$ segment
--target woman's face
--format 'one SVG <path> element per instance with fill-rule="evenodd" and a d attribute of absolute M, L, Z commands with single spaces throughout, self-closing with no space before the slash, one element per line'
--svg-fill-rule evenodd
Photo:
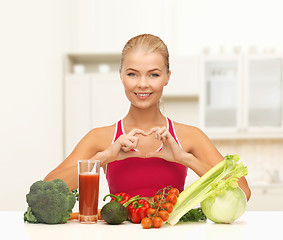
<path fill-rule="evenodd" d="M 139 108 L 145 109 L 154 105 L 158 106 L 159 101 L 162 95 L 163 87 L 167 85 L 170 77 L 170 71 L 168 74 L 166 67 L 164 57 L 160 54 L 155 52 L 151 53 L 147 53 L 141 49 L 137 49 L 135 50 L 130 50 L 126 55 L 124 59 L 120 74 L 120 77 L 124 86 L 126 96 L 133 105 Z"/>

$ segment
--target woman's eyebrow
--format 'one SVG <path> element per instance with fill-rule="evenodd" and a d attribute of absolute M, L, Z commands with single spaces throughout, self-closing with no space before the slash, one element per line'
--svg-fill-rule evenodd
<path fill-rule="evenodd" d="M 154 68 L 154 69 L 149 70 L 149 72 L 156 71 L 162 71 L 158 68 Z"/>
<path fill-rule="evenodd" d="M 159 71 L 161 72 L 161 69 L 157 68 L 153 68 L 153 69 L 148 70 L 148 72 Z M 126 71 L 132 71 L 139 72 L 139 71 L 133 68 L 127 68 Z"/>
<path fill-rule="evenodd" d="M 127 68 L 126 71 L 133 71 L 138 72 L 138 70 L 131 68 Z"/>

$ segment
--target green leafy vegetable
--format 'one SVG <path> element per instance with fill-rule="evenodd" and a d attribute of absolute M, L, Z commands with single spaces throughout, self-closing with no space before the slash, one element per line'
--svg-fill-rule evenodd
<path fill-rule="evenodd" d="M 24 221 L 32 223 L 45 223 L 49 224 L 66 223 L 69 219 L 76 201 L 76 193 L 70 193 L 68 187 L 66 183 L 60 179 L 56 179 L 50 182 L 44 181 L 38 181 L 32 184 L 30 188 L 30 192 L 26 196 L 26 200 L 28 204 L 28 208 L 24 215 Z"/>
<path fill-rule="evenodd" d="M 225 156 L 224 160 L 220 162 L 182 192 L 180 194 L 177 202 L 174 207 L 174 209 L 167 221 L 170 225 L 175 225 L 183 215 L 207 198 L 210 197 L 214 197 L 218 195 L 223 195 L 226 191 L 228 187 L 236 188 L 238 185 L 238 179 L 243 176 L 247 174 L 247 168 L 241 163 L 237 163 L 240 157 L 236 154 L 234 155 L 229 155 Z"/>
<path fill-rule="evenodd" d="M 186 214 L 181 217 L 179 221 L 182 222 L 193 222 L 206 221 L 207 219 L 206 215 L 203 212 L 201 207 L 197 208 L 192 209 L 186 213 Z"/>
<path fill-rule="evenodd" d="M 28 207 L 28 208 L 24 215 L 24 221 L 27 221 L 31 223 L 36 223 L 38 222 L 37 219 L 33 214 L 30 207 Z"/>

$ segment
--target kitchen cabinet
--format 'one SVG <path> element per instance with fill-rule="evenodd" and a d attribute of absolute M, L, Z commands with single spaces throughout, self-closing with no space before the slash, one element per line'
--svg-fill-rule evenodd
<path fill-rule="evenodd" d="M 118 54 L 67 54 L 65 61 L 64 94 L 64 146 L 65 157 L 69 155 L 81 138 L 89 131 L 94 128 L 109 125 L 114 123 L 123 117 L 127 112 L 129 104 L 125 96 L 118 72 L 120 55 Z"/>
<path fill-rule="evenodd" d="M 170 56 L 170 67 L 171 73 L 170 80 L 167 86 L 165 86 L 162 99 L 161 109 L 164 114 L 175 121 L 192 125 L 198 125 L 199 121 L 199 103 L 198 105 L 199 97 L 199 81 L 200 56 Z"/>
<path fill-rule="evenodd" d="M 200 56 L 170 56 L 169 60 L 171 73 L 170 80 L 168 84 L 164 89 L 164 98 L 187 98 L 187 100 L 190 98 L 197 98 L 199 94 L 199 83 L 198 78 L 199 80 Z"/>
<path fill-rule="evenodd" d="M 250 188 L 251 186 L 252 195 L 249 201 L 247 206 L 247 210 L 254 211 L 283 211 L 283 185 L 281 184 L 264 184 L 260 185 L 251 185 Z"/>
<path fill-rule="evenodd" d="M 132 37 L 144 33 L 153 33 L 163 38 L 167 44 L 170 44 L 171 39 L 174 39 L 172 32 L 176 27 L 175 22 L 176 16 L 172 14 L 172 11 L 175 7 L 176 3 L 170 3 L 170 1 L 159 0 L 151 1 L 152 0 L 136 1 L 134 4 L 132 0 L 114 1 L 101 1 L 82 0 L 78 1 L 71 1 L 71 10 L 72 18 L 74 23 L 71 30 L 73 46 L 76 51 L 89 51 L 99 53 L 121 51 L 126 42 Z"/>
<path fill-rule="evenodd" d="M 66 55 L 65 62 L 64 85 L 64 135 L 65 157 L 69 154 L 78 142 L 87 132 L 93 128 L 112 124 L 125 116 L 129 107 L 129 103 L 124 93 L 124 90 L 119 75 L 120 53 L 103 54 L 81 53 L 70 53 Z M 187 111 L 185 115 L 183 105 L 195 111 L 198 107 L 197 103 L 199 91 L 198 81 L 199 65 L 199 58 L 195 56 L 187 57 L 182 57 L 174 56 L 170 59 L 170 63 L 173 70 L 169 84 L 164 89 L 164 114 L 179 122 L 190 122 L 197 123 L 196 113 Z M 176 103 L 179 107 L 179 111 L 183 113 L 181 120 L 176 117 Z"/>
<path fill-rule="evenodd" d="M 211 59 L 208 58 L 203 61 L 203 80 L 201 100 L 203 109 L 201 121 L 201 125 L 207 128 L 218 128 L 216 127 L 235 129 L 239 128 L 239 119 L 238 119 L 240 107 L 240 75 L 239 73 L 240 63 L 239 59 L 235 58 L 231 58 Z"/>
<path fill-rule="evenodd" d="M 201 127 L 205 129 L 209 136 L 213 138 L 253 138 L 257 137 L 262 138 L 283 138 L 283 119 L 282 114 L 283 96 L 282 77 L 283 69 L 282 65 L 283 61 L 283 56 L 238 56 L 224 57 L 226 56 L 214 57 L 204 57 L 202 60 L 200 100 L 200 120 Z"/>
<path fill-rule="evenodd" d="M 245 72 L 247 81 L 245 86 L 246 90 L 246 97 L 247 107 L 245 108 L 246 112 L 245 125 L 248 128 L 269 127 L 272 128 L 282 128 L 282 62 L 282 58 L 270 57 L 271 58 L 255 57 L 249 57 L 245 62 L 247 71 Z"/>

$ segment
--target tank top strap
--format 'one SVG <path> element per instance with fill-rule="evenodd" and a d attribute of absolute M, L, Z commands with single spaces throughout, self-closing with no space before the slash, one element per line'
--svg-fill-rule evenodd
<path fill-rule="evenodd" d="M 120 136 L 121 135 L 125 133 L 123 131 L 122 120 L 120 120 L 116 123 L 115 132 L 112 143 L 114 143 Z M 168 130 L 175 140 L 179 145 L 181 147 L 182 147 L 179 141 L 175 131 L 174 125 L 172 121 L 172 120 L 167 117 L 167 122 Z M 160 151 L 161 149 L 163 147 L 160 147 Z"/>
<path fill-rule="evenodd" d="M 182 147 L 179 141 L 175 131 L 174 125 L 172 121 L 173 120 L 170 120 L 167 116 L 168 126 L 168 130 L 175 140 L 179 145 L 181 147 Z"/>
<path fill-rule="evenodd" d="M 112 143 L 114 143 L 120 136 L 121 135 L 123 134 L 122 121 L 123 120 L 119 120 L 116 124 L 115 132 L 114 137 Z"/>

